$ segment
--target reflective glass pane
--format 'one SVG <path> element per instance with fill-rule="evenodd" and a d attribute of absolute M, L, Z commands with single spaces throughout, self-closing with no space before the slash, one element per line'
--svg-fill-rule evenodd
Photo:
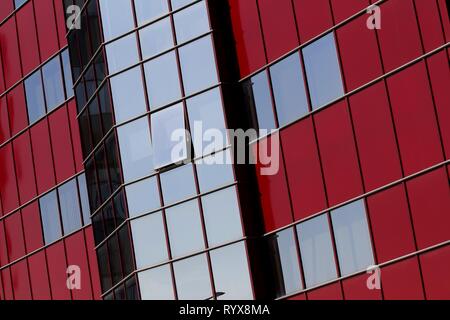
<path fill-rule="evenodd" d="M 173 288 L 171 272 L 170 267 L 168 265 L 160 267 L 142 272 L 138 275 L 142 300 L 174 300 L 175 298 Z"/>
<path fill-rule="evenodd" d="M 174 51 L 166 54 L 148 62 L 144 65 L 147 85 L 147 89 L 149 97 L 150 107 L 153 111 L 157 108 L 168 104 L 175 101 L 181 97 L 181 92 L 176 57 Z"/>
<path fill-rule="evenodd" d="M 196 189 L 192 164 L 189 164 L 184 166 L 176 168 L 167 172 L 160 174 L 162 191 L 165 205 L 173 203 L 184 200 L 197 194 Z"/>
<path fill-rule="evenodd" d="M 135 4 L 135 9 L 137 17 L 138 25 L 142 25 L 155 19 L 163 15 L 168 13 L 168 4 L 167 0 L 134 0 Z"/>
<path fill-rule="evenodd" d="M 117 72 L 137 63 L 139 59 L 135 32 L 125 37 L 115 41 L 111 43 L 106 46 L 106 50 L 108 62 L 109 73 L 112 74 Z"/>
<path fill-rule="evenodd" d="M 158 209 L 161 205 L 157 183 L 156 177 L 153 177 L 148 179 L 144 180 L 126 187 L 126 191 L 128 204 L 128 209 L 130 217 L 135 217 L 141 214 L 148 213 Z"/>
<path fill-rule="evenodd" d="M 143 86 L 141 68 L 137 67 L 132 69 L 111 78 L 111 85 L 115 114 L 116 123 L 119 124 L 143 114 L 147 111 Z M 131 91 L 134 94 L 130 94 Z"/>
<path fill-rule="evenodd" d="M 227 189 L 210 194 L 206 196 L 202 197 L 202 203 L 207 235 L 208 243 L 210 247 L 216 246 L 242 238 L 243 234 L 241 223 L 240 209 L 239 206 L 235 187 Z"/>
<path fill-rule="evenodd" d="M 344 276 L 363 270 L 374 264 L 371 241 L 364 203 L 365 201 L 361 200 L 340 208 L 336 210 L 332 211 L 332 219 L 337 251 L 340 265 L 341 273 Z"/>
<path fill-rule="evenodd" d="M 85 174 L 81 174 L 78 178 L 78 183 L 80 196 L 81 208 L 82 206 L 83 225 L 87 225 L 91 223 L 90 215 L 91 213 L 89 201 L 87 187 L 86 176 Z"/>
<path fill-rule="evenodd" d="M 29 123 L 32 124 L 44 116 L 46 112 L 43 88 L 42 84 L 41 71 L 39 70 L 26 79 L 24 83 L 25 83 L 26 98 L 28 113 Z"/>
<path fill-rule="evenodd" d="M 191 201 L 166 210 L 167 227 L 168 229 L 172 255 L 174 258 L 186 255 L 204 249 L 204 243 L 201 223 L 199 209 L 197 200 Z"/>
<path fill-rule="evenodd" d="M 82 224 L 81 219 L 81 215 L 78 197 L 77 186 L 76 180 L 72 180 L 58 188 L 58 193 L 59 197 L 61 214 L 63 226 L 64 234 L 66 235 L 75 231 L 81 228 Z"/>
<path fill-rule="evenodd" d="M 344 92 L 335 42 L 334 34 L 331 33 L 312 43 L 303 49 L 303 55 L 308 82 L 312 105 L 313 109 L 326 105 L 344 94 Z"/>
<path fill-rule="evenodd" d="M 131 225 L 137 268 L 139 269 L 152 266 L 162 262 L 168 259 L 168 253 L 166 245 L 166 241 L 165 232 L 162 214 L 159 212 L 132 221 Z"/>
<path fill-rule="evenodd" d="M 190 40 L 203 34 L 210 30 L 208 18 L 208 14 L 205 2 L 203 1 L 174 14 L 174 21 L 176 32 L 177 39 L 177 43 L 180 44 Z"/>
<path fill-rule="evenodd" d="M 174 271 L 178 297 L 181 300 L 206 300 L 212 296 L 211 289 L 210 279 L 206 255 L 204 254 L 180 261 L 174 263 Z"/>
<path fill-rule="evenodd" d="M 270 72 L 272 81 L 274 96 L 279 125 L 283 126 L 298 119 L 309 112 L 308 106 L 299 54 L 296 53 L 270 67 Z"/>
<path fill-rule="evenodd" d="M 162 20 L 154 23 L 144 28 L 139 31 L 140 37 L 141 47 L 143 60 L 144 59 L 152 57 L 173 47 L 174 45 L 171 23 L 170 18 L 166 18 Z"/>
<path fill-rule="evenodd" d="M 181 66 L 184 86 L 186 95 L 189 95 L 207 88 L 218 83 L 218 79 L 215 61 L 215 57 L 212 45 L 211 37 L 208 36 L 179 48 Z"/>
<path fill-rule="evenodd" d="M 311 287 L 331 280 L 337 277 L 337 275 L 333 249 L 327 215 L 323 215 L 305 222 L 296 227 L 297 229 L 304 272 L 307 287 Z"/>
<path fill-rule="evenodd" d="M 149 128 L 148 119 L 145 117 L 143 118 L 128 124 L 117 129 L 119 141 L 123 172 L 125 182 L 130 182 L 151 174 L 153 171 L 153 158 Z"/>
<path fill-rule="evenodd" d="M 112 1 L 108 0 L 100 0 L 101 18 L 103 26 L 103 30 L 104 36 L 106 41 L 110 40 L 127 32 L 134 28 L 134 22 L 131 1 L 129 0 L 116 0 Z"/>
<path fill-rule="evenodd" d="M 229 150 L 226 150 L 204 158 L 197 161 L 196 164 L 198 180 L 199 180 L 200 192 L 203 193 L 210 191 L 234 182 L 234 176 L 233 169 L 231 163 L 231 156 Z"/>
<path fill-rule="evenodd" d="M 172 9 L 174 10 L 178 9 L 195 1 L 196 0 L 171 0 L 172 5 Z"/>
<path fill-rule="evenodd" d="M 62 232 L 61 230 L 59 213 L 57 196 L 56 191 L 54 191 L 40 198 L 39 202 L 41 213 L 42 226 L 43 228 L 45 244 L 49 244 L 57 240 L 62 237 Z"/>
<path fill-rule="evenodd" d="M 218 300 L 252 300 L 253 296 L 252 287 L 250 278 L 245 244 L 242 242 L 237 244 L 218 249 L 211 252 L 211 261 L 216 294 Z"/>
<path fill-rule="evenodd" d="M 70 52 L 66 49 L 67 50 L 63 51 L 61 55 L 63 67 L 65 85 L 67 98 L 71 98 L 74 94 L 73 87 L 73 83 L 71 69 L 69 53 Z"/>
<path fill-rule="evenodd" d="M 59 56 L 57 56 L 44 65 L 42 69 L 44 84 L 44 88 L 47 105 L 47 110 L 48 112 L 60 105 L 65 101 L 64 87 L 63 82 L 63 77 L 61 69 L 61 65 Z"/>

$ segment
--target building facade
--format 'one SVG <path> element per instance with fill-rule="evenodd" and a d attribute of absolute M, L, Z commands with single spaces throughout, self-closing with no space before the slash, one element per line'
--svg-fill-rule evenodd
<path fill-rule="evenodd" d="M 2 0 L 0 10 L 0 299 L 215 300 L 289 299 L 293 300 L 416 299 L 450 299 L 450 125 L 449 14 L 445 0 Z M 229 129 L 247 129 L 243 145 Z"/>

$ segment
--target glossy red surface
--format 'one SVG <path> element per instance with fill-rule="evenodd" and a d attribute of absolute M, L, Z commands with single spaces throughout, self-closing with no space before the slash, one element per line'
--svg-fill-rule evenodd
<path fill-rule="evenodd" d="M 28 262 L 30 275 L 30 279 L 33 297 L 34 300 L 46 300 L 51 299 L 51 295 L 48 276 L 47 263 L 46 258 L 45 251 L 41 251 L 28 258 Z"/>
<path fill-rule="evenodd" d="M 369 6 L 370 2 L 369 0 L 347 0 L 343 1 L 337 0 L 330 0 L 333 10 L 334 17 L 336 24 L 346 19 Z"/>
<path fill-rule="evenodd" d="M 341 284 L 339 282 L 333 284 L 327 285 L 318 289 L 315 289 L 307 293 L 308 300 L 343 300 Z"/>
<path fill-rule="evenodd" d="M 329 0 L 317 0 L 313 1 L 307 0 L 293 0 L 293 1 L 300 40 L 303 43 L 311 39 L 332 27 L 333 23 L 333 19 Z M 311 14 L 311 12 L 320 12 L 320 14 Z"/>
<path fill-rule="evenodd" d="M 450 300 L 450 275 L 448 271 L 450 268 L 450 246 L 445 246 L 447 247 L 440 248 L 424 254 L 420 256 L 420 261 L 426 296 L 427 299 L 434 300 Z"/>
<path fill-rule="evenodd" d="M 59 49 L 58 38 L 54 8 L 53 4 L 53 0 L 33 0 L 35 5 L 35 11 L 37 30 L 39 45 L 40 52 L 41 56 L 41 61 L 45 61 L 49 58 Z M 36 5 L 38 1 L 40 5 Z"/>
<path fill-rule="evenodd" d="M 17 31 L 16 26 L 15 19 L 9 19 L 0 26 L 0 38 L 2 45 L 0 48 L 2 59 L 3 70 L 5 82 L 5 87 L 9 88 L 18 81 L 19 81 L 22 75 L 20 60 L 19 47 L 17 37 Z"/>
<path fill-rule="evenodd" d="M 28 125 L 28 120 L 24 88 L 22 84 L 19 84 L 7 94 L 7 102 L 9 119 L 10 127 L 10 131 L 12 136 L 16 135 Z"/>
<path fill-rule="evenodd" d="M 64 245 L 63 241 L 61 241 L 55 244 L 54 244 L 46 249 L 46 254 L 48 266 L 48 272 L 50 281 L 52 296 L 54 300 L 71 300 L 71 293 L 68 289 L 66 284 L 67 278 L 67 265 Z"/>
<path fill-rule="evenodd" d="M 21 61 L 23 69 L 23 72 L 25 75 L 29 73 L 34 69 L 40 64 L 38 43 L 37 39 L 36 30 L 36 25 L 34 15 L 33 1 L 27 3 L 18 11 L 16 16 L 18 33 L 19 44 L 21 53 Z"/>
<path fill-rule="evenodd" d="M 30 253 L 40 248 L 44 245 L 43 240 L 42 229 L 39 211 L 39 203 L 36 201 L 21 209 L 26 249 L 27 253 Z"/>
<path fill-rule="evenodd" d="M 342 283 L 344 294 L 345 300 L 382 300 L 382 291 L 379 289 L 368 289 L 367 282 L 370 274 L 360 274 L 362 275 L 355 276 L 345 280 Z"/>
<path fill-rule="evenodd" d="M 6 218 L 4 223 L 5 229 L 5 235 L 7 247 L 7 251 L 10 263 L 22 257 L 25 253 L 25 247 L 23 235 L 23 231 L 21 217 L 20 212 L 17 212 Z"/>
<path fill-rule="evenodd" d="M 35 179 L 34 166 L 32 157 L 30 136 L 28 131 L 16 138 L 13 142 L 13 148 L 15 165 L 15 169 L 17 180 L 19 195 L 20 203 L 24 204 L 26 203 L 36 196 L 36 184 Z"/>

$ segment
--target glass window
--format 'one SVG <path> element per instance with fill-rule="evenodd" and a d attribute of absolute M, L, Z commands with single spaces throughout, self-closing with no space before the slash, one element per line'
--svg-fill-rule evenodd
<path fill-rule="evenodd" d="M 108 0 L 100 0 L 101 18 L 102 22 L 105 41 L 108 41 L 129 31 L 134 28 L 134 21 L 131 2 L 130 0 L 116 0 L 112 1 Z"/>
<path fill-rule="evenodd" d="M 334 234 L 336 241 L 336 246 L 342 277 L 365 269 L 374 264 L 371 241 L 364 203 L 365 201 L 361 200 L 335 210 L 331 212 Z"/>
<path fill-rule="evenodd" d="M 210 279 L 206 254 L 202 254 L 191 258 L 176 262 L 173 265 L 178 296 L 179 300 L 205 300 L 212 297 Z"/>
<path fill-rule="evenodd" d="M 63 51 L 61 55 L 63 67 L 64 76 L 64 80 L 66 89 L 66 94 L 68 99 L 74 95 L 73 87 L 73 83 L 71 69 L 70 59 L 69 55 L 69 51 L 67 49 Z"/>
<path fill-rule="evenodd" d="M 46 112 L 43 88 L 42 84 L 41 71 L 39 70 L 33 74 L 25 80 L 25 84 L 26 98 L 28 113 L 29 123 L 32 124 L 34 123 L 44 116 Z"/>
<path fill-rule="evenodd" d="M 176 57 L 173 51 L 148 62 L 144 65 L 150 105 L 151 110 L 154 110 L 177 100 L 181 98 L 181 92 Z"/>
<path fill-rule="evenodd" d="M 278 233 L 269 239 L 269 246 L 271 250 L 272 266 L 274 274 L 276 290 L 276 296 L 279 297 L 296 292 L 303 289 L 300 271 L 299 260 L 293 229 L 291 228 Z"/>
<path fill-rule="evenodd" d="M 175 10 L 185 6 L 195 1 L 196 0 L 171 0 L 172 5 L 172 9 Z"/>
<path fill-rule="evenodd" d="M 202 203 L 208 241 L 209 247 L 216 246 L 242 238 L 243 234 L 241 220 L 240 210 L 235 187 L 234 187 L 216 192 L 203 197 L 202 198 Z"/>
<path fill-rule="evenodd" d="M 78 199 L 77 186 L 76 180 L 72 180 L 58 188 L 58 193 L 59 197 L 61 214 L 64 234 L 66 235 L 80 229 L 82 225 L 81 220 L 81 215 L 79 203 Z"/>
<path fill-rule="evenodd" d="M 307 287 L 311 287 L 331 280 L 337 277 L 336 268 L 332 243 L 327 215 L 326 214 L 305 222 L 296 227 L 297 229 L 304 272 Z"/>
<path fill-rule="evenodd" d="M 39 199 L 39 203 L 40 207 L 42 224 L 44 235 L 45 244 L 49 244 L 57 240 L 62 237 L 59 213 L 57 196 L 56 191 L 53 191 Z"/>
<path fill-rule="evenodd" d="M 170 18 L 166 18 L 162 20 L 154 23 L 144 28 L 139 31 L 142 54 L 143 59 L 152 57 L 173 47 L 174 45 L 171 23 Z"/>
<path fill-rule="evenodd" d="M 60 105 L 65 101 L 63 78 L 62 74 L 60 60 L 58 55 L 42 67 L 43 76 L 44 84 L 44 88 L 47 105 L 47 110 L 48 112 Z"/>
<path fill-rule="evenodd" d="M 139 58 L 135 33 L 134 33 L 106 45 L 106 50 L 108 63 L 109 73 L 112 74 L 117 72 L 137 63 L 139 60 Z"/>
<path fill-rule="evenodd" d="M 111 78 L 111 83 L 112 95 L 114 106 L 116 123 L 119 124 L 143 114 L 147 111 L 144 92 L 144 89 L 142 81 L 142 76 L 140 66 L 132 69 Z"/>
<path fill-rule="evenodd" d="M 170 267 L 167 265 L 161 267 L 142 272 L 138 275 L 142 300 L 174 300 L 175 298 L 172 281 L 172 277 Z"/>
<path fill-rule="evenodd" d="M 252 287 L 250 278 L 245 244 L 242 242 L 237 244 L 218 249 L 211 252 L 211 261 L 216 294 L 218 300 L 253 300 L 253 296 Z"/>
<path fill-rule="evenodd" d="M 137 268 L 139 269 L 155 265 L 168 259 L 168 253 L 166 243 L 166 239 L 162 213 L 158 212 L 132 221 L 131 225 Z"/>
<path fill-rule="evenodd" d="M 147 116 L 138 120 L 121 127 L 117 129 L 118 133 L 124 180 L 124 182 L 130 182 L 151 174 L 153 173 L 153 158 L 149 127 Z"/>
<path fill-rule="evenodd" d="M 276 127 L 271 95 L 270 92 L 269 80 L 266 71 L 264 71 L 254 76 L 246 83 L 244 87 L 247 101 L 251 109 L 250 111 L 255 114 L 253 115 L 253 119 L 256 128 L 261 130 L 263 129 L 268 130 L 275 129 Z"/>
<path fill-rule="evenodd" d="M 179 48 L 181 66 L 184 86 L 186 95 L 189 95 L 205 89 L 218 83 L 218 79 L 215 61 L 215 57 L 212 45 L 211 37 L 208 36 Z"/>
<path fill-rule="evenodd" d="M 161 168 L 185 160 L 187 157 L 187 146 L 185 126 L 185 120 L 182 103 L 176 105 L 156 113 L 152 114 L 151 119 L 152 124 L 151 128 L 153 143 L 155 168 Z"/>
<path fill-rule="evenodd" d="M 135 0 L 135 9 L 138 21 L 138 25 L 142 25 L 168 13 L 168 4 L 167 0 Z"/>
<path fill-rule="evenodd" d="M 78 183 L 80 196 L 82 211 L 83 221 L 83 225 L 89 225 L 91 222 L 90 213 L 91 215 L 89 200 L 88 195 L 86 178 L 85 174 L 81 174 L 83 175 L 78 176 Z"/>
<path fill-rule="evenodd" d="M 156 179 L 157 178 L 153 177 L 134 184 L 130 185 L 126 187 L 126 191 L 128 204 L 128 209 L 130 217 L 135 217 L 141 214 L 148 213 L 153 211 L 161 207 L 161 203 Z"/>
<path fill-rule="evenodd" d="M 18 8 L 28 1 L 29 0 L 14 0 L 15 7 L 16 9 Z"/>
<path fill-rule="evenodd" d="M 203 1 L 174 14 L 174 22 L 176 31 L 177 41 L 178 44 L 184 43 L 209 31 L 210 29 L 208 18 L 208 14 L 205 2 Z"/>
<path fill-rule="evenodd" d="M 197 199 L 168 209 L 166 211 L 167 225 L 169 236 L 172 255 L 174 258 L 183 256 L 204 249 L 204 242 L 200 217 L 198 202 Z"/>
<path fill-rule="evenodd" d="M 199 95 L 187 100 L 187 106 L 190 126 L 194 147 L 196 157 L 212 154 L 214 152 L 222 149 L 228 144 L 228 140 L 222 104 L 221 94 L 219 89 L 214 89 L 203 94 Z"/>
<path fill-rule="evenodd" d="M 334 34 L 331 33 L 312 43 L 303 49 L 303 55 L 311 99 L 313 109 L 326 105 L 344 94 L 344 92 L 339 64 L 335 42 Z"/>
<path fill-rule="evenodd" d="M 173 203 L 184 200 L 197 194 L 196 189 L 192 163 L 184 166 L 176 168 L 167 172 L 162 173 L 160 176 L 163 196 L 165 205 Z"/>
<path fill-rule="evenodd" d="M 200 192 L 205 193 L 234 182 L 234 176 L 233 169 L 231 163 L 231 155 L 229 149 L 204 158 L 197 161 L 196 164 L 198 178 L 199 182 Z"/>
<path fill-rule="evenodd" d="M 270 71 L 279 125 L 283 126 L 299 118 L 308 113 L 308 106 L 299 54 L 296 53 L 270 67 Z"/>

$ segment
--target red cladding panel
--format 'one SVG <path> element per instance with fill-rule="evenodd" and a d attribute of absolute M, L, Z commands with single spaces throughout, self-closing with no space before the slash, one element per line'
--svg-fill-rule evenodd
<path fill-rule="evenodd" d="M 407 183 L 407 188 L 416 236 L 416 238 L 419 249 L 423 249 L 442 242 L 450 240 L 450 193 L 448 177 L 444 168 L 443 168 L 413 179 Z"/>
<path fill-rule="evenodd" d="M 25 94 L 23 84 L 20 84 L 7 94 L 7 101 L 9 118 L 11 134 L 15 135 L 25 128 L 28 124 L 27 107 L 26 109 Z"/>
<path fill-rule="evenodd" d="M 49 120 L 54 160 L 57 182 L 60 183 L 74 175 L 75 171 L 71 139 L 69 121 L 66 107 L 62 107 L 52 114 L 50 115 Z"/>
<path fill-rule="evenodd" d="M 8 264 L 7 246 L 6 241 L 6 237 L 3 220 L 1 220 L 0 223 L 0 266 L 4 266 L 4 265 Z"/>
<path fill-rule="evenodd" d="M 426 53 L 442 45 L 445 41 L 440 16 L 439 9 L 437 1 L 421 0 L 415 0 L 415 6 L 417 11 L 417 15 L 422 36 L 424 46 Z M 447 21 L 448 21 L 448 16 L 446 17 Z"/>
<path fill-rule="evenodd" d="M 55 15 L 53 4 L 53 0 L 34 0 L 35 5 L 37 2 L 40 4 L 35 6 L 35 11 L 36 17 L 37 29 L 41 58 L 43 62 L 58 51 L 58 37 L 56 24 Z"/>
<path fill-rule="evenodd" d="M 18 46 L 15 18 L 11 19 L 8 19 L 4 24 L 0 26 L 0 43 L 2 44 L 0 47 L 0 51 L 2 58 L 4 75 L 6 88 L 10 88 L 14 84 L 19 81 L 22 75 L 20 63 L 19 44 Z"/>
<path fill-rule="evenodd" d="M 13 0 L 2 0 L 4 1 L 0 1 L 0 22 L 4 19 L 11 13 L 13 12 L 14 8 L 13 4 Z"/>
<path fill-rule="evenodd" d="M 412 0 L 391 0 L 381 4 L 382 16 L 382 27 L 378 32 L 383 61 L 386 71 L 390 71 L 416 58 L 422 54 L 421 41 Z"/>
<path fill-rule="evenodd" d="M 370 274 L 363 274 L 348 279 L 343 281 L 343 285 L 344 295 L 346 300 L 382 300 L 381 290 L 377 289 L 368 289 L 367 282 L 369 278 Z"/>
<path fill-rule="evenodd" d="M 425 64 L 421 62 L 395 75 L 388 79 L 388 83 L 392 106 L 399 144 L 405 175 L 409 175 L 429 167 L 443 160 L 442 149 L 438 131 L 430 89 L 428 82 Z"/>
<path fill-rule="evenodd" d="M 341 21 L 346 19 L 360 11 L 365 8 L 369 6 L 370 3 L 369 0 L 344 0 L 346 1 L 338 0 L 330 0 L 333 9 L 334 17 L 337 23 L 341 22 Z"/>
<path fill-rule="evenodd" d="M 65 258 L 65 254 L 64 243 L 61 241 L 46 249 L 48 268 L 50 280 L 52 296 L 53 300 L 70 300 L 71 296 L 70 292 L 67 287 L 66 280 L 67 282 L 67 267 Z"/>
<path fill-rule="evenodd" d="M 448 18 L 448 7 L 447 0 L 438 0 L 439 10 L 440 8 L 440 14 L 443 24 L 444 31 L 446 39 L 446 42 L 450 41 L 450 19 L 446 18 L 447 16 Z"/>
<path fill-rule="evenodd" d="M 23 234 L 22 223 L 21 219 L 20 212 L 17 212 L 10 216 L 5 220 L 5 231 L 7 247 L 8 254 L 10 263 L 24 256 L 25 254 L 25 248 Z"/>
<path fill-rule="evenodd" d="M 264 46 L 261 31 L 257 4 L 255 0 L 248 0 L 244 1 L 238 0 L 229 0 L 234 35 L 240 69 L 241 78 L 248 75 L 265 65 L 266 61 L 264 50 Z"/>
<path fill-rule="evenodd" d="M 10 138 L 9 120 L 8 115 L 8 111 L 6 102 L 6 98 L 5 96 L 1 98 L 0 99 L 0 144 L 2 144 L 7 140 Z"/>
<path fill-rule="evenodd" d="M 38 249 L 43 246 L 43 242 L 42 229 L 39 210 L 39 206 L 37 201 L 36 201 L 21 210 L 22 213 L 22 217 L 27 253 L 30 253 Z"/>
<path fill-rule="evenodd" d="M 318 212 L 326 208 L 326 199 L 318 152 L 311 118 L 308 118 L 282 131 L 281 135 L 286 164 L 287 175 L 292 199 L 295 220 L 299 220 Z"/>
<path fill-rule="evenodd" d="M 288 298 L 288 300 L 297 301 L 302 301 L 307 300 L 306 294 L 302 294 L 298 295 Z"/>
<path fill-rule="evenodd" d="M 92 227 L 85 228 L 85 234 L 86 244 L 89 262 L 90 272 L 94 297 L 95 300 L 101 300 L 101 289 L 100 282 L 99 273 L 96 254 L 95 250 L 95 246 L 93 234 Z"/>
<path fill-rule="evenodd" d="M 31 138 L 34 162 L 36 170 L 36 176 L 38 192 L 40 194 L 52 188 L 55 184 L 55 177 L 50 139 L 48 123 L 47 119 L 44 119 L 32 127 L 30 131 L 31 133 Z"/>
<path fill-rule="evenodd" d="M 368 16 L 364 15 L 346 24 L 337 30 L 337 37 L 343 70 L 347 91 L 351 91 L 361 86 L 378 77 L 382 74 L 382 66 L 375 32 L 367 28 L 366 22 Z"/>
<path fill-rule="evenodd" d="M 80 172 L 84 169 L 81 142 L 80 134 L 79 125 L 77 117 L 77 109 L 74 98 L 68 104 L 69 119 L 71 131 L 75 160 L 76 168 L 76 172 Z"/>
<path fill-rule="evenodd" d="M 379 264 L 388 261 L 415 251 L 415 247 L 413 231 L 409 214 L 407 199 L 405 189 L 403 185 L 399 185 L 369 197 L 367 202 L 371 223 L 375 249 Z"/>
<path fill-rule="evenodd" d="M 307 293 L 308 299 L 309 300 L 341 300 L 343 299 L 342 294 L 341 284 L 338 282 L 333 284 L 325 286 Z"/>
<path fill-rule="evenodd" d="M 332 27 L 333 21 L 329 0 L 317 0 L 313 1 L 309 0 L 293 0 L 299 33 L 301 42 L 303 43 L 313 38 Z M 319 14 L 313 14 L 315 13 L 321 13 Z"/>
<path fill-rule="evenodd" d="M 23 260 L 11 266 L 11 271 L 12 285 L 14 293 L 14 300 L 32 300 L 28 271 L 27 260 Z"/>
<path fill-rule="evenodd" d="M 67 33 L 66 26 L 65 15 L 63 14 L 65 10 L 64 11 L 64 6 L 63 1 L 55 0 L 54 1 L 54 6 L 56 14 L 56 20 L 58 32 L 58 36 L 60 47 L 61 48 L 67 45 L 67 44 L 66 31 Z"/>
<path fill-rule="evenodd" d="M 360 158 L 364 181 L 367 190 L 372 190 L 385 185 L 396 180 L 400 179 L 402 175 L 400 161 L 398 153 L 389 105 L 384 83 L 381 82 L 350 97 L 350 104 Z"/>
<path fill-rule="evenodd" d="M 263 165 L 258 162 L 256 166 L 256 171 L 260 195 L 260 199 L 264 217 L 265 230 L 269 232 L 289 224 L 293 222 L 290 203 L 288 194 L 288 190 L 283 161 L 280 153 L 279 170 L 275 175 L 263 175 L 262 172 Z M 259 142 L 258 147 L 261 148 L 266 148 L 266 145 L 271 145 L 273 139 L 269 138 Z"/>
<path fill-rule="evenodd" d="M 3 214 L 4 215 L 11 212 L 19 206 L 19 201 L 18 196 L 16 179 L 14 169 L 14 163 L 12 155 L 12 144 L 7 144 L 0 148 L 0 162 L 2 170 L 0 170 L 0 188 L 1 192 L 0 195 L 2 204 Z"/>
<path fill-rule="evenodd" d="M 426 298 L 432 300 L 450 300 L 450 246 L 446 246 L 432 251 L 421 256 L 420 255 L 420 260 L 426 295 Z"/>
<path fill-rule="evenodd" d="M 297 32 L 292 4 L 291 0 L 259 0 L 259 6 L 263 31 L 267 52 L 269 62 L 274 60 L 298 46 Z"/>
<path fill-rule="evenodd" d="M 39 59 L 39 52 L 37 39 L 36 32 L 36 27 L 33 8 L 33 2 L 30 1 L 23 6 L 16 14 L 19 43 L 21 52 L 22 65 L 24 74 L 28 74 L 40 64 Z"/>
<path fill-rule="evenodd" d="M 322 159 L 326 187 L 328 192 L 328 197 L 330 206 L 335 205 L 359 195 L 363 193 L 361 182 L 360 172 L 357 157 L 353 136 L 352 128 L 346 102 L 342 101 L 319 113 L 315 117 L 320 152 Z"/>
<path fill-rule="evenodd" d="M 381 282 L 385 300 L 423 300 L 424 298 L 419 267 L 418 263 L 418 259 L 415 257 L 410 259 L 395 263 L 381 269 Z"/>
<path fill-rule="evenodd" d="M 46 258 L 45 251 L 41 251 L 29 257 L 28 261 L 30 276 L 32 292 L 33 296 L 33 300 L 51 300 L 51 295 L 48 274 Z"/>
<path fill-rule="evenodd" d="M 13 147 L 16 173 L 19 192 L 20 203 L 23 204 L 27 202 L 36 196 L 36 186 L 31 147 L 29 132 L 27 131 L 21 135 L 13 141 Z"/>
<path fill-rule="evenodd" d="M 1 271 L 1 273 L 2 279 L 4 292 L 5 296 L 5 300 L 12 300 L 14 299 L 13 294 L 11 278 L 10 269 L 5 269 Z"/>

